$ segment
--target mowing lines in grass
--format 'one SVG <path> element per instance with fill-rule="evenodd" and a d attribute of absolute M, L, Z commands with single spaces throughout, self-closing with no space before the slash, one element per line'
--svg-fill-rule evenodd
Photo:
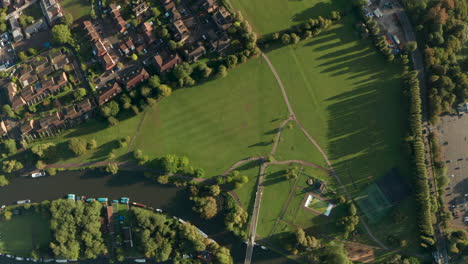
<path fill-rule="evenodd" d="M 360 196 L 355 199 L 364 213 L 371 223 L 375 223 L 388 213 L 391 206 L 391 204 L 386 197 L 377 184 L 373 183 L 365 191 L 363 195 Z"/>

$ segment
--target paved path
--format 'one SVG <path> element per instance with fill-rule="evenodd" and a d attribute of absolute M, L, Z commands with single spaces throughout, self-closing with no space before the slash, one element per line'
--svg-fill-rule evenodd
<path fill-rule="evenodd" d="M 232 171 L 241 166 L 252 161 L 255 161 L 264 160 L 264 157 L 256 156 L 252 157 L 249 157 L 244 159 L 237 162 L 233 165 L 227 170 L 222 174 L 222 176 L 226 176 L 230 174 Z"/>

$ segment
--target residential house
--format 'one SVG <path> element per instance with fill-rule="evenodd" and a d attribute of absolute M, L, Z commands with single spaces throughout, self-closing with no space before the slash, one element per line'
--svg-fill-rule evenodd
<path fill-rule="evenodd" d="M 108 71 L 112 69 L 117 65 L 117 61 L 108 53 L 105 53 L 104 55 L 100 57 L 101 61 L 104 66 L 105 70 Z"/>
<path fill-rule="evenodd" d="M 126 90 L 129 91 L 135 88 L 137 85 L 146 80 L 150 77 L 149 73 L 143 68 L 140 69 L 135 71 L 133 71 L 122 79 L 122 81 L 125 85 Z"/>
<path fill-rule="evenodd" d="M 199 3 L 206 12 L 211 13 L 215 11 L 218 7 L 218 3 L 217 5 L 216 0 L 200 0 Z"/>
<path fill-rule="evenodd" d="M 114 5 L 116 4 L 112 4 L 110 5 L 111 11 L 111 15 L 117 27 L 118 31 L 118 32 L 122 33 L 126 31 L 127 30 L 126 25 L 127 24 L 126 22 L 121 16 L 120 10 L 120 6 Z"/>
<path fill-rule="evenodd" d="M 22 31 L 21 32 L 21 27 L 16 17 L 14 16 L 12 16 L 9 20 L 11 31 L 11 32 L 13 39 L 14 42 L 18 42 L 22 40 L 23 40 L 24 37 Z"/>
<path fill-rule="evenodd" d="M 39 125 L 39 130 L 38 128 L 37 132 L 41 133 L 53 128 L 58 128 L 63 125 L 64 121 L 64 120 L 61 119 L 61 116 L 59 112 L 58 112 L 51 114 L 48 116 L 42 118 L 38 121 Z"/>
<path fill-rule="evenodd" d="M 47 21 L 50 26 L 53 26 L 62 16 L 63 18 L 63 11 L 59 3 L 55 0 L 40 0 L 40 2 L 41 8 Z"/>
<path fill-rule="evenodd" d="M 15 83 L 11 82 L 6 85 L 6 86 L 8 98 L 10 103 L 13 110 L 14 111 L 18 110 L 21 107 L 25 105 L 26 105 L 26 101 L 18 94 L 17 86 Z"/>
<path fill-rule="evenodd" d="M 206 54 L 206 49 L 201 45 L 191 49 L 185 50 L 184 49 L 184 54 L 186 58 L 186 60 L 190 62 L 194 62 L 196 61 L 202 56 Z"/>
<path fill-rule="evenodd" d="M 154 35 L 152 23 L 148 22 L 146 22 L 141 25 L 141 30 L 143 33 L 144 38 L 147 44 L 151 44 L 152 43 L 156 40 Z"/>
<path fill-rule="evenodd" d="M 184 23 L 183 20 L 177 20 L 173 22 L 173 26 L 175 31 L 175 37 L 177 41 L 185 42 L 188 38 L 189 38 L 190 34 L 188 29 Z"/>
<path fill-rule="evenodd" d="M 90 99 L 89 100 L 88 98 L 81 101 L 76 104 L 76 108 L 79 114 L 82 116 L 87 113 L 91 111 L 93 108 L 93 106 Z M 87 118 L 87 116 L 84 116 L 84 118 Z"/>
<path fill-rule="evenodd" d="M 120 85 L 116 82 L 113 82 L 115 83 L 111 86 L 107 86 L 109 87 L 101 88 L 103 89 L 97 96 L 97 98 L 96 98 L 99 105 L 103 105 L 104 104 L 123 91 Z"/>
<path fill-rule="evenodd" d="M 232 24 L 234 20 L 228 10 L 224 7 L 219 7 L 213 14 L 212 16 L 215 22 L 222 31 L 226 31 Z"/>
<path fill-rule="evenodd" d="M 35 121 L 34 120 L 30 120 L 25 122 L 20 126 L 20 130 L 23 136 L 29 134 L 34 128 Z"/>
<path fill-rule="evenodd" d="M 0 137 L 3 137 L 8 135 L 8 129 L 3 120 L 1 120 L 0 123 Z"/>
<path fill-rule="evenodd" d="M 34 72 L 30 72 L 20 76 L 18 79 L 21 85 L 24 87 L 28 86 L 33 84 L 39 80 L 37 76 Z"/>
<path fill-rule="evenodd" d="M 127 45 L 124 44 L 126 43 L 122 43 L 119 47 L 123 54 L 128 55 L 130 52 L 130 50 Z"/>
<path fill-rule="evenodd" d="M 47 25 L 44 19 L 40 18 L 35 21 L 30 25 L 24 28 L 24 31 L 27 39 L 30 39 L 32 34 L 39 32 L 39 31 L 47 28 Z"/>
<path fill-rule="evenodd" d="M 175 54 L 170 54 L 167 52 L 161 52 L 161 54 L 159 54 L 153 57 L 155 66 L 159 74 L 161 74 L 165 73 L 175 67 L 175 65 L 179 64 L 183 62 L 179 55 L 177 53 Z"/>
<path fill-rule="evenodd" d="M 61 69 L 70 62 L 66 54 L 63 54 L 59 56 L 52 59 L 51 63 L 55 69 L 55 70 L 59 70 Z"/>
<path fill-rule="evenodd" d="M 173 0 L 162 0 L 163 3 L 162 3 L 166 11 L 167 11 L 171 10 L 175 8 L 175 1 Z"/>
<path fill-rule="evenodd" d="M 76 105 L 72 105 L 67 107 L 63 110 L 63 116 L 65 120 L 71 120 L 76 118 L 80 116 L 80 114 L 76 111 L 75 106 Z"/>
<path fill-rule="evenodd" d="M 2 3 L 2 7 L 7 7 L 11 4 L 11 0 L 2 0 L 1 3 Z"/>
<path fill-rule="evenodd" d="M 231 40 L 225 32 L 222 32 L 219 37 L 215 34 L 209 34 L 212 32 L 208 32 L 209 37 L 210 35 L 209 47 L 212 51 L 221 52 L 228 48 L 230 46 Z"/>
<path fill-rule="evenodd" d="M 132 41 L 133 40 L 129 38 L 129 39 L 125 41 L 125 45 L 132 51 L 136 50 L 135 49 L 135 47 Z"/>
<path fill-rule="evenodd" d="M 141 15 L 145 13 L 149 8 L 148 4 L 144 1 L 142 2 L 133 8 L 132 9 L 132 10 L 137 18 Z"/>

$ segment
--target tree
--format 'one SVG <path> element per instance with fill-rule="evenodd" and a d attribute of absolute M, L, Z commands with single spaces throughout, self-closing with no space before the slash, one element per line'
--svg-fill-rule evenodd
<path fill-rule="evenodd" d="M 18 57 L 20 60 L 21 61 L 23 62 L 27 60 L 28 58 L 28 57 L 24 51 L 20 51 L 22 52 L 19 52 Z"/>
<path fill-rule="evenodd" d="M 301 227 L 296 232 L 296 239 L 298 244 L 307 249 L 315 249 L 319 247 L 320 245 L 319 241 L 314 237 L 312 236 L 308 236 Z"/>
<path fill-rule="evenodd" d="M 291 33 L 290 38 L 291 36 L 291 40 L 293 44 L 297 44 L 300 40 L 300 38 L 297 34 L 293 33 Z"/>
<path fill-rule="evenodd" d="M 51 148 L 55 147 L 55 144 L 51 143 L 43 143 L 45 144 L 40 144 L 34 145 L 31 149 L 32 153 L 36 154 L 39 158 L 46 158 L 50 159 L 53 157 L 53 153 L 50 152 Z"/>
<path fill-rule="evenodd" d="M 11 118 L 15 118 L 15 114 L 12 109 L 10 105 L 6 104 L 2 106 L 2 112 L 6 114 L 7 116 Z"/>
<path fill-rule="evenodd" d="M 160 8 L 155 7 L 153 8 L 151 8 L 151 10 L 153 14 L 153 16 L 157 18 L 158 17 L 160 16 L 161 12 L 159 9 Z"/>
<path fill-rule="evenodd" d="M 72 24 L 74 20 L 73 16 L 71 15 L 73 14 L 66 12 L 68 13 L 65 13 L 61 20 L 62 20 L 62 23 L 70 27 Z"/>
<path fill-rule="evenodd" d="M 221 190 L 220 186 L 218 185 L 212 185 L 209 187 L 210 195 L 214 196 L 218 196 L 220 194 Z"/>
<path fill-rule="evenodd" d="M 87 143 L 83 139 L 74 137 L 76 138 L 69 139 L 68 146 L 71 152 L 72 151 L 76 156 L 80 156 L 84 154 L 87 150 Z"/>
<path fill-rule="evenodd" d="M 6 23 L 2 22 L 0 22 L 0 33 L 3 33 L 7 31 L 7 27 Z"/>
<path fill-rule="evenodd" d="M 52 39 L 55 43 L 60 44 L 73 44 L 74 42 L 69 28 L 67 25 L 59 24 L 53 27 L 51 33 L 52 31 Z"/>
<path fill-rule="evenodd" d="M 286 45 L 290 44 L 291 38 L 289 34 L 285 33 L 284 33 L 281 38 L 281 42 L 285 45 Z"/>
<path fill-rule="evenodd" d="M 217 215 L 217 205 L 216 200 L 213 196 L 209 196 L 207 197 L 200 197 L 202 198 L 197 197 L 193 197 L 191 198 L 194 202 L 194 207 L 192 208 L 194 211 L 199 213 L 202 218 L 206 219 L 210 219 Z"/>
<path fill-rule="evenodd" d="M 96 149 L 98 145 L 96 140 L 94 139 L 92 139 L 88 141 L 87 144 L 87 149 L 89 150 Z"/>
<path fill-rule="evenodd" d="M 8 139 L 4 141 L 5 148 L 6 148 L 9 154 L 15 154 L 17 151 L 16 141 L 13 139 Z"/>
<path fill-rule="evenodd" d="M 227 76 L 227 70 L 226 66 L 222 65 L 221 64 L 218 68 L 217 77 L 223 78 Z"/>
<path fill-rule="evenodd" d="M 114 163 L 108 163 L 106 167 L 105 171 L 114 175 L 118 173 L 119 168 L 118 163 L 112 162 Z"/>
<path fill-rule="evenodd" d="M 133 61 L 137 61 L 138 59 L 138 55 L 135 53 L 134 52 L 131 56 L 131 58 Z"/>
<path fill-rule="evenodd" d="M 417 43 L 415 41 L 411 41 L 407 43 L 405 47 L 406 50 L 410 52 L 414 52 L 417 48 Z"/>
<path fill-rule="evenodd" d="M 236 66 L 238 61 L 238 60 L 237 56 L 233 55 L 229 55 L 226 60 L 227 67 L 232 68 Z"/>
<path fill-rule="evenodd" d="M 76 100 L 80 100 L 84 97 L 85 97 L 87 93 L 86 89 L 82 88 L 79 88 L 75 90 L 73 94 Z"/>
<path fill-rule="evenodd" d="M 3 187 L 9 184 L 9 180 L 3 175 L 0 175 L 0 187 Z"/>
<path fill-rule="evenodd" d="M 148 83 L 151 88 L 156 89 L 161 85 L 160 80 L 160 78 L 156 75 L 154 75 L 149 78 Z"/>
<path fill-rule="evenodd" d="M 158 94 L 162 97 L 167 97 L 171 95 L 172 91 L 171 87 L 170 87 L 167 85 L 163 84 L 158 87 Z"/>
<path fill-rule="evenodd" d="M 14 172 L 12 171 L 17 171 L 23 168 L 23 164 L 20 162 L 16 160 L 6 160 L 8 161 L 3 161 L 3 166 L 2 168 L 4 172 L 9 173 Z"/>
<path fill-rule="evenodd" d="M 140 92 L 143 97 L 149 97 L 151 94 L 151 88 L 150 88 L 147 86 L 143 86 L 142 88 L 141 86 Z"/>

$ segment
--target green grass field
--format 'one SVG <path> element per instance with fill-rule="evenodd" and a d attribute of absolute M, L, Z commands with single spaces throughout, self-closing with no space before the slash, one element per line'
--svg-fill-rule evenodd
<path fill-rule="evenodd" d="M 250 156 L 266 155 L 271 149 L 274 136 L 271 132 L 276 129 L 287 114 L 286 108 L 282 102 L 280 91 L 272 74 L 263 60 L 259 59 L 254 59 L 228 73 L 227 77 L 173 93 L 170 97 L 161 101 L 159 105 L 149 112 L 138 134 L 135 146 L 152 157 L 170 153 L 188 156 L 194 165 L 204 168 L 208 177 L 220 174 L 229 168 L 235 162 Z"/>
<path fill-rule="evenodd" d="M 238 196 L 244 208 L 250 212 L 254 202 L 257 185 L 257 180 L 259 172 L 260 166 L 259 162 L 254 161 L 246 164 L 237 169 L 240 173 L 242 175 L 248 176 L 249 181 L 241 187 L 235 190 L 235 192 Z"/>
<path fill-rule="evenodd" d="M 296 1 L 274 0 L 230 0 L 230 1 L 235 9 L 241 11 L 243 15 L 250 23 L 255 31 L 260 34 L 268 34 L 285 29 L 305 21 L 310 18 L 316 17 L 320 15 L 325 16 L 329 15 L 331 11 L 340 9 L 338 8 L 347 0 L 304 0 Z"/>
<path fill-rule="evenodd" d="M 84 16 L 86 16 L 90 14 L 91 10 L 91 1 L 75 0 L 62 0 L 61 3 L 62 8 L 67 12 L 71 13 L 74 19 L 76 20 Z"/>
<path fill-rule="evenodd" d="M 47 248 L 52 239 L 50 231 L 49 219 L 39 215 L 20 215 L 18 216 L 13 216 L 10 221 L 0 221 L 0 252 L 20 256 L 30 256 L 33 249 L 37 246 L 41 248 Z"/>
<path fill-rule="evenodd" d="M 301 130 L 297 126 L 295 122 L 290 122 L 283 130 L 281 136 L 279 145 L 275 154 L 276 159 L 281 160 L 294 160 L 294 159 L 307 161 L 321 166 L 326 168 L 327 165 L 321 154 L 318 150 L 307 138 Z"/>
<path fill-rule="evenodd" d="M 345 25 L 340 24 L 323 33 L 318 37 L 311 40 L 302 42 L 296 46 L 289 46 L 274 50 L 268 53 L 286 88 L 291 102 L 298 118 L 327 153 L 339 175 L 343 180 L 351 194 L 355 196 L 372 181 L 383 175 L 392 167 L 399 167 L 404 173 L 408 173 L 406 157 L 402 153 L 402 144 L 405 128 L 405 108 L 400 104 L 403 100 L 398 66 L 387 63 L 382 56 L 376 53 L 370 42 L 360 40 L 354 32 L 352 20 L 348 17 Z"/>
<path fill-rule="evenodd" d="M 264 182 L 264 188 L 257 229 L 257 234 L 263 238 L 266 238 L 272 234 L 276 221 L 281 216 L 281 212 L 287 201 L 289 193 L 294 184 L 294 180 L 287 180 L 284 175 L 284 173 L 288 166 L 278 165 L 269 165 L 266 171 L 266 176 Z"/>

